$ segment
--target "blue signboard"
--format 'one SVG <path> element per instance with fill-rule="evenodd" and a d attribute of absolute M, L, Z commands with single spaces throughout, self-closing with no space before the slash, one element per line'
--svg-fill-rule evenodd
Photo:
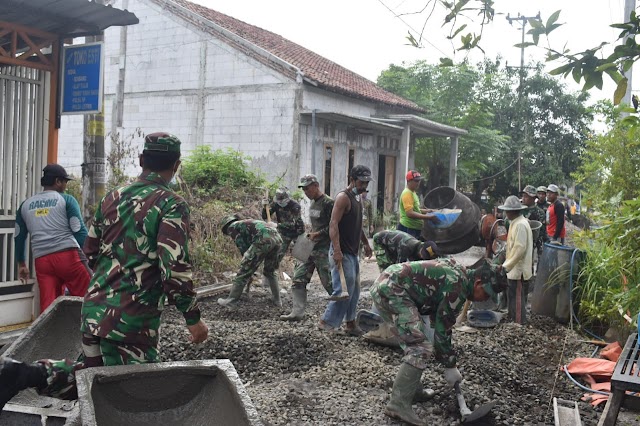
<path fill-rule="evenodd" d="M 63 52 L 61 114 L 78 114 L 97 113 L 101 111 L 102 107 L 103 77 L 103 68 L 104 46 L 102 42 L 79 45 L 65 46 Z"/>

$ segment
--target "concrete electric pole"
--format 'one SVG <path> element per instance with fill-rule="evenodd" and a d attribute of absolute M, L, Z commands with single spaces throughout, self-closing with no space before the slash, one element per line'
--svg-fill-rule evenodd
<path fill-rule="evenodd" d="M 534 17 L 528 17 L 518 14 L 518 17 L 513 18 L 508 14 L 506 18 L 512 25 L 514 21 L 520 21 L 522 25 L 521 30 L 521 58 L 519 70 L 519 74 L 520 82 L 518 92 L 518 115 L 521 116 L 524 108 L 523 103 L 524 73 L 525 68 L 524 61 L 524 53 L 525 31 L 526 25 L 530 19 L 535 19 L 540 20 L 540 12 Z M 521 177 L 521 150 L 518 150 L 518 156 L 517 160 L 518 164 L 518 191 L 522 190 Z M 522 143 L 524 147 L 527 139 L 527 126 L 525 122 L 524 127 L 524 137 Z"/>
<path fill-rule="evenodd" d="M 83 151 L 82 178 L 83 186 L 82 192 L 83 206 L 83 215 L 86 218 L 92 215 L 92 209 L 100 200 L 105 195 L 106 179 L 105 151 L 104 144 L 105 135 L 104 118 L 104 91 L 98 95 L 102 97 L 102 111 L 96 114 L 84 114 Z M 91 37 L 86 37 L 86 42 L 102 42 L 104 39 L 103 32 L 99 35 Z M 94 0 L 99 4 L 105 4 L 105 0 Z"/>
<path fill-rule="evenodd" d="M 632 101 L 632 72 L 633 66 L 628 70 L 624 74 L 627 79 L 627 87 L 626 92 L 622 101 L 628 105 L 631 105 Z M 625 0 L 624 14 L 622 22 L 628 22 L 630 18 L 631 12 L 635 11 L 636 5 L 636 0 Z M 627 36 L 624 40 L 626 44 Z"/>

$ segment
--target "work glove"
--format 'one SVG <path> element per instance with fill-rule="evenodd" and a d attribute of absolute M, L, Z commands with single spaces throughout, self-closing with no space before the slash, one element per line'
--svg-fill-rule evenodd
<path fill-rule="evenodd" d="M 462 378 L 461 374 L 457 368 L 453 367 L 454 368 L 445 368 L 444 373 L 444 377 L 447 383 L 452 387 L 457 383 L 461 382 Z"/>
<path fill-rule="evenodd" d="M 269 200 L 265 199 L 262 199 L 261 204 L 262 202 L 262 206 L 267 206 L 269 204 Z"/>

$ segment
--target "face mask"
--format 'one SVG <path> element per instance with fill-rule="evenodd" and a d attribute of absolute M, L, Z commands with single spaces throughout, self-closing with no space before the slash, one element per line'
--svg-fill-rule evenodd
<path fill-rule="evenodd" d="M 357 188 L 357 187 L 354 186 L 352 189 L 352 193 L 355 195 L 359 195 L 360 193 Z"/>

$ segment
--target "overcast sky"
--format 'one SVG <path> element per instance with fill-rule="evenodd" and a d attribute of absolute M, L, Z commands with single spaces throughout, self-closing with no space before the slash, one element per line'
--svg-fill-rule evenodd
<path fill-rule="evenodd" d="M 399 64 L 422 60 L 436 64 L 445 56 L 457 61 L 462 61 L 467 53 L 457 51 L 446 38 L 449 30 L 442 27 L 443 17 L 441 6 L 437 6 L 424 31 L 424 50 L 408 46 L 405 37 L 410 30 L 417 34 L 421 31 L 431 7 L 418 14 L 425 6 L 433 5 L 436 0 L 324 0 L 320 2 L 303 2 L 295 0 L 191 0 L 225 14 L 281 35 L 373 81 L 391 64 Z M 619 30 L 611 29 L 608 24 L 623 21 L 624 0 L 495 0 L 495 8 L 499 15 L 485 29 L 481 45 L 490 59 L 500 54 L 511 66 L 520 65 L 520 50 L 513 46 L 521 40 L 520 26 L 516 23 L 511 27 L 505 16 L 535 16 L 539 11 L 544 20 L 558 9 L 562 10 L 559 21 L 566 24 L 552 34 L 551 47 L 561 49 L 565 44 L 574 52 L 597 45 L 602 41 L 615 41 Z M 602 92 L 593 88 L 591 95 L 593 99 L 612 98 L 614 87 L 605 75 L 605 86 Z M 525 60 L 544 60 L 542 49 L 525 49 Z M 483 59 L 480 51 L 471 53 L 469 58 L 474 62 Z M 572 89 L 580 89 L 571 78 L 567 82 Z M 633 88 L 640 88 L 640 75 L 635 78 Z M 393 14 L 404 14 L 400 19 Z M 468 29 L 474 25 L 470 21 Z"/>

